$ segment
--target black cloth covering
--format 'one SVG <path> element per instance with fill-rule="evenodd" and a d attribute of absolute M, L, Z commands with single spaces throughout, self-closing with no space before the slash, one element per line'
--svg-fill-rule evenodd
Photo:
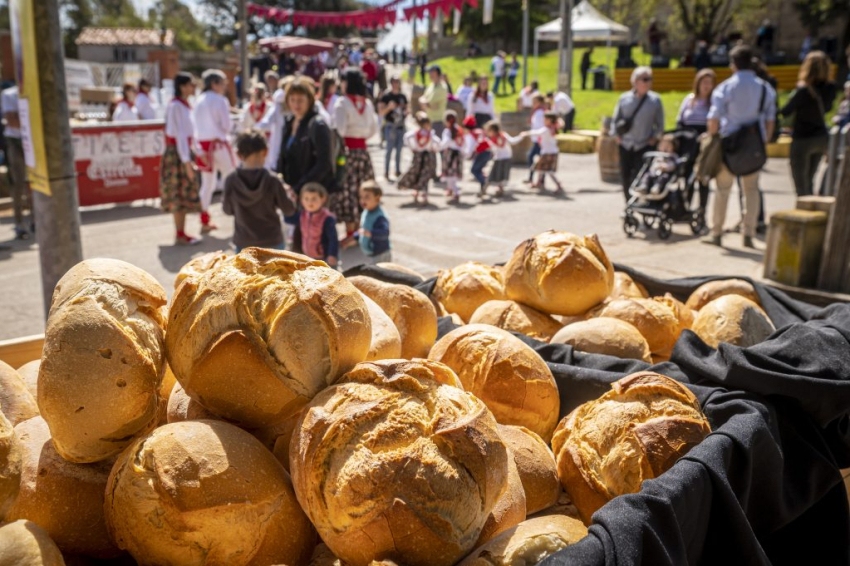
<path fill-rule="evenodd" d="M 638 370 L 651 369 L 683 382 L 695 393 L 714 431 L 663 475 L 643 483 L 640 493 L 617 497 L 594 514 L 588 537 L 540 562 L 546 566 L 589 565 L 623 565 L 850 564 L 850 508 L 839 470 L 850 466 L 850 304 L 835 304 L 823 310 L 790 298 L 780 291 L 751 281 L 777 330 L 766 342 L 745 349 L 723 344 L 715 351 L 688 330 L 682 333 L 669 362 L 652 366 L 640 361 L 576 352 L 569 346 L 547 344 L 519 335 L 546 360 L 559 386 L 562 418 L 581 403 L 597 398 L 610 389 L 610 383 Z M 652 296 L 668 292 L 682 301 L 702 283 L 723 277 L 706 277 L 665 280 L 655 279 L 624 266 L 615 267 L 645 286 Z M 368 274 L 387 281 L 402 283 L 391 271 L 373 267 Z M 442 318 L 439 327 L 440 337 L 455 327 L 449 318 Z M 433 279 L 415 286 L 428 294 L 433 288 Z"/>

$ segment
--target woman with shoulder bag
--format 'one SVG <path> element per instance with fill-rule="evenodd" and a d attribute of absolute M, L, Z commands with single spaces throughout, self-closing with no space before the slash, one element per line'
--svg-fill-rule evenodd
<path fill-rule="evenodd" d="M 805 58 L 800 68 L 797 87 L 788 101 L 780 111 L 781 116 L 787 117 L 794 114 L 790 159 L 793 181 L 798 196 L 812 195 L 814 178 L 818 165 L 827 152 L 828 146 L 828 131 L 825 121 L 825 115 L 832 108 L 837 90 L 836 84 L 828 79 L 830 60 L 822 51 L 812 51 Z"/>
<path fill-rule="evenodd" d="M 290 113 L 285 120 L 283 127 L 282 140 L 278 158 L 277 171 L 282 174 L 287 189 L 293 202 L 298 203 L 301 189 L 305 184 L 313 182 L 320 183 L 330 194 L 338 190 L 334 179 L 331 134 L 330 127 L 319 115 L 315 107 L 315 91 L 311 80 L 303 76 L 292 82 L 286 91 L 284 103 Z M 298 215 L 286 217 L 288 236 L 290 240 Z"/>
<path fill-rule="evenodd" d="M 710 69 L 702 69 L 696 75 L 693 85 L 693 92 L 687 95 L 681 105 L 677 119 L 677 128 L 692 131 L 700 136 L 699 140 L 694 142 L 707 147 L 707 144 L 702 142 L 703 138 L 707 131 L 707 118 L 711 103 L 711 96 L 716 84 L 716 73 Z M 699 196 L 699 210 L 705 210 L 708 200 L 709 186 L 705 175 L 699 175 L 697 181 Z M 700 151 L 693 167 L 697 168 L 697 163 L 705 168 L 706 162 L 700 163 L 700 158 L 704 153 Z M 693 194 L 689 194 L 686 199 L 690 204 Z"/>

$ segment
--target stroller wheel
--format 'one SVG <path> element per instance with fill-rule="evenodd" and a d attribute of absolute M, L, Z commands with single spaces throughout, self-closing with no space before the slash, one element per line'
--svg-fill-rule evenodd
<path fill-rule="evenodd" d="M 651 229 L 655 227 L 657 221 L 657 217 L 648 215 L 644 215 L 643 218 L 643 222 L 646 228 Z"/>
<path fill-rule="evenodd" d="M 690 221 L 690 225 L 693 235 L 700 235 L 706 227 L 705 217 L 703 212 L 697 212 Z"/>
<path fill-rule="evenodd" d="M 638 219 L 632 214 L 628 214 L 624 217 L 623 226 L 624 231 L 629 238 L 633 237 L 635 233 L 636 233 L 640 226 Z"/>
<path fill-rule="evenodd" d="M 673 223 L 671 219 L 665 218 L 660 219 L 658 230 L 658 234 L 661 239 L 665 240 L 669 238 L 672 232 Z"/>

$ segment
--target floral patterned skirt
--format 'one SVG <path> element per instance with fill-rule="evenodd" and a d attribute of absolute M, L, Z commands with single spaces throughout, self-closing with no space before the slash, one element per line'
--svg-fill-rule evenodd
<path fill-rule="evenodd" d="M 331 194 L 329 199 L 330 207 L 338 222 L 359 222 L 361 210 L 359 203 L 359 188 L 364 182 L 375 178 L 373 167 L 369 154 L 366 149 L 349 149 L 346 158 L 345 178 L 341 190 Z"/>
<path fill-rule="evenodd" d="M 161 207 L 163 211 L 168 213 L 183 212 L 201 212 L 201 204 L 199 195 L 200 187 L 200 174 L 196 173 L 194 180 L 190 180 L 187 174 L 185 166 L 181 161 L 175 146 L 167 146 L 161 159 L 160 168 L 160 189 Z"/>
<path fill-rule="evenodd" d="M 398 182 L 399 189 L 412 189 L 416 191 L 427 191 L 429 183 L 435 174 L 436 168 L 436 156 L 433 152 L 424 151 L 413 153 L 413 160 L 410 168 Z"/>

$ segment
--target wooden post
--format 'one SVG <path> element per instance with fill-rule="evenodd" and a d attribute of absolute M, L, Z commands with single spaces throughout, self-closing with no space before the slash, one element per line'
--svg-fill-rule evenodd
<path fill-rule="evenodd" d="M 850 248 L 850 223 L 845 219 L 850 218 L 850 146 L 845 151 L 842 161 L 840 175 L 835 196 L 835 205 L 827 229 L 822 262 L 818 280 L 818 288 L 829 292 L 850 292 L 850 254 L 847 253 Z"/>

